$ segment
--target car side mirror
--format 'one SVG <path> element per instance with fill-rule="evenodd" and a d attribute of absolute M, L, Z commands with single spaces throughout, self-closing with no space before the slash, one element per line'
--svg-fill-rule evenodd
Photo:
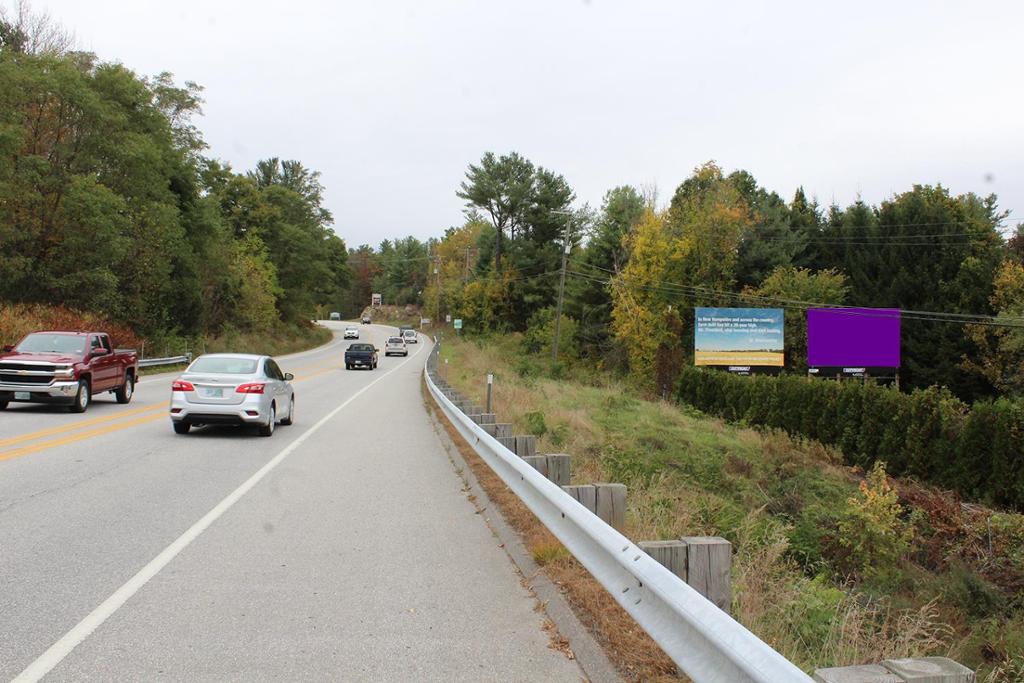
<path fill-rule="evenodd" d="M 290 381 L 294 379 L 294 375 L 291 373 L 285 373 L 283 378 L 287 381 Z"/>

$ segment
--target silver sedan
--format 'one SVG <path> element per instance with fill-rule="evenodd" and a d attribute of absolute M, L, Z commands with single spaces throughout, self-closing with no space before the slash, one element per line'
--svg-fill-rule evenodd
<path fill-rule="evenodd" d="M 290 380 L 294 379 L 291 373 L 283 373 L 272 357 L 248 354 L 206 354 L 198 358 L 172 384 L 170 415 L 175 432 L 179 434 L 187 434 L 192 426 L 216 424 L 257 425 L 262 436 L 272 436 L 277 424 L 288 425 L 294 423 L 295 395 Z"/>

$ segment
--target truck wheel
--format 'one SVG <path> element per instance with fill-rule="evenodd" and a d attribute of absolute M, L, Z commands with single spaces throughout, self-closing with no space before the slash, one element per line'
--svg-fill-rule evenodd
<path fill-rule="evenodd" d="M 2 400 L 4 401 L 0 401 L 0 411 L 5 410 L 7 409 L 9 402 L 6 400 Z"/>
<path fill-rule="evenodd" d="M 175 434 L 188 434 L 190 430 L 191 426 L 188 422 L 172 422 L 173 427 Z"/>
<path fill-rule="evenodd" d="M 73 403 L 70 408 L 70 412 L 75 413 L 84 413 L 88 407 L 91 401 L 91 387 L 88 380 L 84 379 L 79 381 L 79 388 Z"/>
<path fill-rule="evenodd" d="M 273 435 L 276 424 L 276 409 L 274 404 L 271 404 L 269 419 L 267 425 L 259 425 L 259 436 L 269 437 Z"/>
<path fill-rule="evenodd" d="M 121 387 L 116 390 L 115 395 L 118 404 L 126 404 L 130 402 L 134 393 L 134 379 L 132 373 L 126 373 L 124 381 Z"/>

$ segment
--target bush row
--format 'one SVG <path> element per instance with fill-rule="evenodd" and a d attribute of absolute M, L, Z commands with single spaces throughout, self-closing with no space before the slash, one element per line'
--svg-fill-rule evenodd
<path fill-rule="evenodd" d="M 848 463 L 867 469 L 881 459 L 892 475 L 911 475 L 960 492 L 973 499 L 1024 510 L 1024 403 L 1004 399 L 977 402 L 969 406 L 952 395 L 948 390 L 933 387 L 906 393 L 873 382 L 849 381 L 840 382 L 789 375 L 744 377 L 690 366 L 683 371 L 678 388 L 677 400 L 724 419 L 781 429 L 793 436 L 811 438 L 840 449 Z"/>

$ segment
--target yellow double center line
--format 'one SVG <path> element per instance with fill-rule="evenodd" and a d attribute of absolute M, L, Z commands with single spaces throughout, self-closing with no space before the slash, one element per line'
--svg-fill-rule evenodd
<path fill-rule="evenodd" d="M 0 440 L 0 449 L 10 446 L 70 432 L 74 433 L 7 450 L 0 450 L 0 462 L 20 457 L 52 448 L 116 432 L 163 418 L 168 407 L 165 402 L 157 405 L 141 407 L 123 411 L 110 415 L 58 426 L 34 432 Z M 300 382 L 340 368 L 332 366 L 295 378 L 293 382 Z M 86 431 L 78 431 L 96 425 L 105 425 Z M 138 416 L 125 422 L 124 418 Z M 107 426 L 107 422 L 116 422 Z M 312 367 L 308 365 L 299 367 Z"/>

